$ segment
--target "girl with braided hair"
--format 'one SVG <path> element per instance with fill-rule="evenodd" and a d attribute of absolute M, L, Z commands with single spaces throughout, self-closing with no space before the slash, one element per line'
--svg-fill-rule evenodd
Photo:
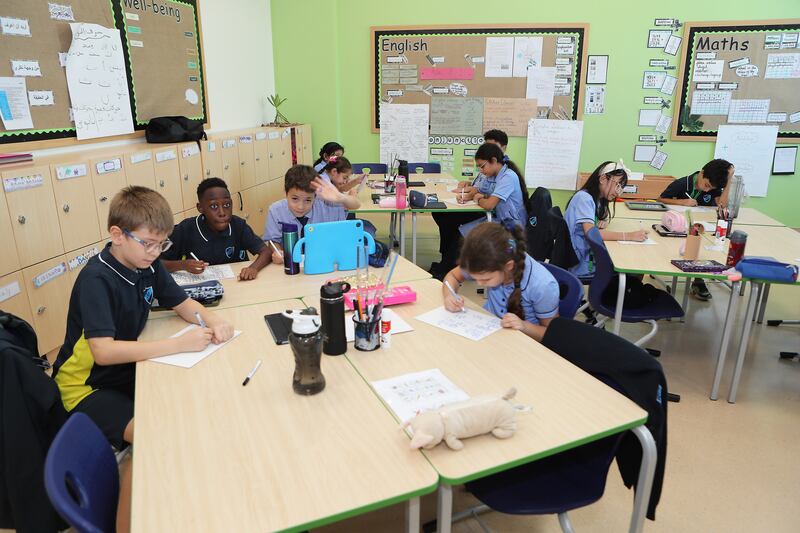
<path fill-rule="evenodd" d="M 510 224 L 506 227 L 496 223 L 483 223 L 474 228 L 466 237 L 460 254 L 459 265 L 447 274 L 444 280 L 456 294 L 464 280 L 473 278 L 480 286 L 488 288 L 488 298 L 483 308 L 502 319 L 503 327 L 519 330 L 536 340 L 541 341 L 547 326 L 553 318 L 558 317 L 559 297 L 559 285 L 549 271 L 526 253 L 523 228 L 515 224 Z M 445 308 L 451 312 L 463 311 L 464 301 L 444 286 L 442 290 Z"/>

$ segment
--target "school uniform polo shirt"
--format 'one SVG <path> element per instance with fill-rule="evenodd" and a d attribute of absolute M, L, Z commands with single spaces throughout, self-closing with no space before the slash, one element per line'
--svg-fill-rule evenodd
<path fill-rule="evenodd" d="M 317 172 L 321 172 L 327 164 L 327 162 L 323 160 L 319 163 L 318 163 L 314 166 L 314 170 Z"/>
<path fill-rule="evenodd" d="M 690 175 L 675 180 L 660 194 L 660 198 L 681 199 L 693 198 L 697 201 L 698 206 L 717 206 L 716 199 L 721 196 L 723 189 L 716 188 L 706 192 L 701 190 L 696 187 L 696 183 L 699 173 L 699 171 Z"/>
<path fill-rule="evenodd" d="M 120 263 L 110 252 L 110 242 L 98 255 L 91 258 L 78 276 L 70 296 L 65 339 L 54 365 L 53 376 L 60 390 L 63 403 L 67 411 L 73 410 L 77 404 L 97 389 L 123 387 L 135 381 L 135 363 L 127 363 L 103 366 L 96 363 L 87 340 L 91 338 L 106 337 L 124 341 L 136 341 L 144 328 L 153 302 L 156 298 L 162 306 L 175 307 L 187 299 L 186 294 L 176 283 L 161 262 L 157 260 L 148 268 L 140 270 L 131 270 Z"/>
<path fill-rule="evenodd" d="M 520 284 L 521 294 L 521 303 L 525 316 L 525 320 L 533 324 L 539 324 L 541 320 L 554 317 L 558 314 L 560 292 L 558 284 L 550 272 L 530 256 L 526 254 L 524 269 Z M 512 282 L 493 287 L 487 289 L 487 300 L 484 305 L 484 309 L 501 318 L 508 313 L 508 301 L 516 285 Z M 467 272 L 462 269 L 462 275 L 467 279 L 472 279 Z"/>
<path fill-rule="evenodd" d="M 596 224 L 596 203 L 590 194 L 584 190 L 580 190 L 573 196 L 568 205 L 564 215 L 571 239 L 572 246 L 578 259 L 579 263 L 569 269 L 577 276 L 586 276 L 592 274 L 594 269 L 590 268 L 591 252 L 582 224 L 587 223 Z"/>
<path fill-rule="evenodd" d="M 219 232 L 214 231 L 208 226 L 204 215 L 200 215 L 194 218 L 184 220 L 175 226 L 173 233 L 169 236 L 174 245 L 160 256 L 162 260 L 178 260 L 191 257 L 191 253 L 195 254 L 197 258 L 213 265 L 244 261 L 248 260 L 248 251 L 255 255 L 260 253 L 266 245 L 253 231 L 243 218 L 233 215 L 227 228 Z"/>
<path fill-rule="evenodd" d="M 504 225 L 513 224 L 524 227 L 527 216 L 518 175 L 505 164 L 495 177 L 488 177 L 481 174 L 474 180 L 473 185 L 481 194 L 496 197 L 500 200 L 494 210 L 496 221 Z M 479 219 L 463 225 L 459 228 L 462 235 L 466 236 L 473 228 L 485 220 Z"/>
<path fill-rule="evenodd" d="M 290 211 L 287 200 L 283 199 L 273 203 L 270 207 L 262 238 L 266 241 L 282 242 L 282 224 L 293 224 L 297 225 L 299 235 L 302 239 L 304 227 L 308 224 L 346 220 L 348 212 L 337 205 L 328 205 L 319 198 L 315 198 L 310 211 L 304 217 L 298 218 Z"/>

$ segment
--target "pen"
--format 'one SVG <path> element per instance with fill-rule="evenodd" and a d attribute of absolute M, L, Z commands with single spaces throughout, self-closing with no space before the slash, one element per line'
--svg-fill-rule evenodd
<path fill-rule="evenodd" d="M 463 302 L 463 300 L 459 297 L 450 284 L 449 281 L 445 280 L 444 283 L 445 285 L 449 291 L 457 301 L 459 301 Z M 462 307 L 461 312 L 464 312 L 463 304 L 462 302 Z"/>
<path fill-rule="evenodd" d="M 197 320 L 199 325 L 203 328 L 208 328 L 208 327 L 206 323 L 201 316 L 199 312 L 195 312 L 194 314 Z"/>
<path fill-rule="evenodd" d="M 283 258 L 284 257 L 283 253 L 279 250 L 273 242 L 274 241 L 269 241 L 269 243 L 272 248 L 279 256 Z"/>
<path fill-rule="evenodd" d="M 198 257 L 192 252 L 190 252 L 190 255 L 194 260 L 199 261 L 200 261 Z"/>
<path fill-rule="evenodd" d="M 248 373 L 242 384 L 242 386 L 246 386 L 254 375 L 261 365 L 262 361 L 259 359 L 256 363 L 252 370 Z"/>

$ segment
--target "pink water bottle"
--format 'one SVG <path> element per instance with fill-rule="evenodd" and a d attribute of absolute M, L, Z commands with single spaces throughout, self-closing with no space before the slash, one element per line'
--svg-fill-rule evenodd
<path fill-rule="evenodd" d="M 396 194 L 396 205 L 397 209 L 406 209 L 407 205 L 406 188 L 406 176 L 398 176 L 395 182 Z"/>

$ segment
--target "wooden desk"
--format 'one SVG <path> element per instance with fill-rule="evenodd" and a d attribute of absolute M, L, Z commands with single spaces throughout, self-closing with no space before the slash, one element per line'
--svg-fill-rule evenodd
<path fill-rule="evenodd" d="M 784 226 L 782 223 L 768 216 L 753 208 L 743 207 L 740 210 L 739 215 L 734 221 L 734 229 L 741 225 Z M 618 202 L 614 204 L 615 210 L 615 218 L 645 220 L 660 221 L 664 211 L 654 211 L 630 210 L 623 202 Z M 693 219 L 697 221 L 716 222 L 716 210 L 712 208 L 705 208 L 702 212 L 692 212 Z"/>
<path fill-rule="evenodd" d="M 241 336 L 189 370 L 151 362 L 137 363 L 136 440 L 133 468 L 132 528 L 133 532 L 174 531 L 271 531 L 287 529 L 308 529 L 409 499 L 409 530 L 419 531 L 419 496 L 435 491 L 439 476 L 421 454 L 408 449 L 408 439 L 345 357 L 323 357 L 322 368 L 328 386 L 321 393 L 306 398 L 292 392 L 293 358 L 289 346 L 275 346 L 261 317 L 288 307 L 303 308 L 301 300 L 284 301 L 220 310 L 220 314 L 244 332 Z M 144 340 L 169 336 L 186 325 L 178 317 L 167 317 L 150 321 L 142 336 Z M 246 388 L 240 384 L 259 357 L 264 363 Z"/>
<path fill-rule="evenodd" d="M 533 406 L 533 412 L 519 415 L 517 433 L 511 439 L 503 440 L 487 435 L 467 439 L 463 450 L 454 453 L 443 444 L 424 453 L 441 477 L 438 518 L 441 531 L 449 531 L 452 507 L 452 486 L 536 460 L 627 429 L 642 427 L 648 415 L 634 403 L 520 332 L 509 330 L 498 331 L 478 343 L 415 320 L 415 316 L 442 305 L 441 283 L 433 279 L 407 283 L 417 291 L 417 303 L 391 307 L 416 331 L 393 336 L 391 350 L 364 353 L 350 348 L 345 356 L 368 382 L 437 367 L 468 394 L 503 393 L 513 385 L 519 390 L 514 402 Z M 637 505 L 649 501 L 649 488 L 637 492 Z M 633 521 L 641 526 L 645 508 L 638 506 Z M 649 487 L 652 482 L 645 482 L 639 487 Z M 468 300 L 467 306 L 478 308 Z"/>

